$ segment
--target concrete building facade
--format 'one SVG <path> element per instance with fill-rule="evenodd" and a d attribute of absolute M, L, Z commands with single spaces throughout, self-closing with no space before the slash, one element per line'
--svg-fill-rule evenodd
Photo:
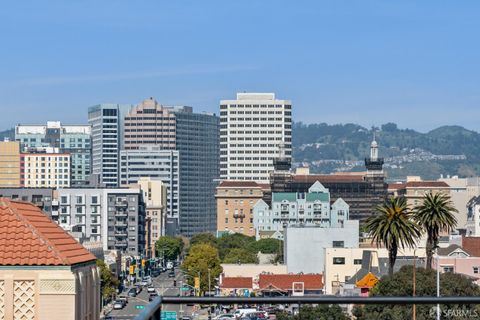
<path fill-rule="evenodd" d="M 216 190 L 217 210 L 217 235 L 219 236 L 225 233 L 240 233 L 249 236 L 255 236 L 253 209 L 255 205 L 263 196 L 265 188 L 269 188 L 269 185 L 262 185 L 252 181 L 222 181 Z"/>
<path fill-rule="evenodd" d="M 222 180 L 244 180 L 261 182 L 265 183 L 269 181 L 269 172 L 273 170 L 273 159 L 278 155 L 281 148 L 287 158 L 291 159 L 292 148 L 291 144 L 292 134 L 291 128 L 292 120 L 292 103 L 288 100 L 277 100 L 274 93 L 237 93 L 237 100 L 220 100 L 220 176 Z"/>
<path fill-rule="evenodd" d="M 262 200 L 258 201 L 253 208 L 253 223 L 257 240 L 261 239 L 260 234 L 263 231 L 283 231 L 287 226 L 296 225 L 312 226 L 324 228 L 341 228 L 349 218 L 349 205 L 339 197 L 331 206 L 329 190 L 317 181 L 309 188 L 307 193 L 299 193 L 283 192 L 273 193 L 271 205 Z"/>
<path fill-rule="evenodd" d="M 20 201 L 29 202 L 33 204 L 41 210 L 50 218 L 55 221 L 58 221 L 58 216 L 54 214 L 55 208 L 54 190 L 51 188 L 0 188 L 0 197 L 8 198 L 14 200 Z"/>
<path fill-rule="evenodd" d="M 147 256 L 154 257 L 156 256 L 155 244 L 160 237 L 166 235 L 166 220 L 167 216 L 166 211 L 168 203 L 167 198 L 167 186 L 160 178 L 140 178 L 137 183 L 143 193 L 143 198 L 145 206 L 146 216 L 145 231 L 146 229 L 145 239 Z"/>
<path fill-rule="evenodd" d="M 4 141 L 0 143 L 0 188 L 16 188 L 20 187 L 20 143 L 13 141 Z"/>
<path fill-rule="evenodd" d="M 87 186 L 89 181 L 91 170 L 91 127 L 88 125 L 64 125 L 57 121 L 48 121 L 46 125 L 17 125 L 15 129 L 15 140 L 21 143 L 21 148 L 23 152 L 27 153 L 31 151 L 34 152 L 39 149 L 46 148 L 55 148 L 60 153 L 70 154 L 71 160 L 70 166 L 71 186 Z"/>
<path fill-rule="evenodd" d="M 70 172 L 71 161 L 70 154 L 52 153 L 26 153 L 20 155 L 20 182 L 22 187 L 29 188 L 68 188 L 71 184 L 71 177 Z"/>
<path fill-rule="evenodd" d="M 117 250 L 129 255 L 145 254 L 145 210 L 142 191 L 138 188 L 134 189 L 97 189 L 82 188 L 78 189 L 57 189 L 56 198 L 58 202 L 58 210 L 53 214 L 58 216 L 58 223 L 65 230 L 69 232 L 81 242 L 88 241 L 102 241 L 104 250 Z"/>
<path fill-rule="evenodd" d="M 292 226 L 285 229 L 285 235 L 284 250 L 285 262 L 289 273 L 323 273 L 325 262 L 325 248 L 358 248 L 359 244 L 359 223 L 355 220 L 346 220 L 342 227 L 329 228 Z"/>
<path fill-rule="evenodd" d="M 166 203 L 163 203 L 164 209 L 169 226 L 168 235 L 174 235 L 178 233 L 180 202 L 180 167 L 179 152 L 175 150 L 162 150 L 161 146 L 153 145 L 142 145 L 136 150 L 122 150 L 120 154 L 120 172 L 121 186 L 124 187 L 137 183 L 144 178 L 149 178 L 157 180 L 160 179 L 166 188 Z"/>
<path fill-rule="evenodd" d="M 178 107 L 162 106 L 152 98 L 145 100 L 130 111 L 125 118 L 125 150 L 137 150 L 142 145 L 155 145 L 167 150 L 177 150 L 179 154 L 179 205 L 179 217 L 180 233 L 187 236 L 191 236 L 197 233 L 206 232 L 214 232 L 216 228 L 216 206 L 214 197 L 216 184 L 219 174 L 219 152 L 218 147 L 219 137 L 218 133 L 219 125 L 219 119 L 215 114 L 205 113 L 194 113 L 191 107 L 184 106 Z"/>

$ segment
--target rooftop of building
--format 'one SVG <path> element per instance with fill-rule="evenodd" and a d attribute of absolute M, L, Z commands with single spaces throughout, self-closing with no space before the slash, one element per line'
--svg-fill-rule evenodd
<path fill-rule="evenodd" d="M 309 174 L 311 175 L 293 175 L 292 177 L 294 182 L 298 182 L 313 183 L 317 181 L 324 183 L 339 183 L 343 182 L 347 183 L 352 182 L 364 182 L 364 175 L 356 175 L 348 174 L 342 175 L 338 174 L 326 175 L 315 175 Z"/>
<path fill-rule="evenodd" d="M 388 189 L 391 190 L 395 190 L 411 188 L 450 188 L 450 187 L 446 182 L 442 181 L 407 181 L 409 182 L 401 183 L 392 183 L 388 185 Z"/>
<path fill-rule="evenodd" d="M 324 287 L 322 274 L 273 274 L 275 275 L 259 274 L 259 286 L 262 291 L 269 288 L 274 288 L 282 290 L 292 290 L 293 286 L 293 283 L 297 283 L 299 282 L 304 284 L 304 290 L 318 290 Z"/>
<path fill-rule="evenodd" d="M 252 288 L 253 286 L 253 278 L 251 277 L 223 277 L 222 280 L 220 287 L 225 289 L 246 288 Z"/>
<path fill-rule="evenodd" d="M 47 217 L 40 209 L 30 203 L 15 201 L 5 198 L 0 198 L 0 265 L 5 266 L 69 266 L 89 262 L 93 262 L 97 259 L 72 237 L 54 222 Z"/>
<path fill-rule="evenodd" d="M 221 188 L 262 188 L 262 185 L 254 181 L 248 181 L 228 180 L 224 180 L 222 181 L 221 181 L 218 187 Z"/>

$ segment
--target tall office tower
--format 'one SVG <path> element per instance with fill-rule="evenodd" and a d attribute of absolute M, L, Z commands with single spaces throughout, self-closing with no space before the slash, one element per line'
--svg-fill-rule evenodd
<path fill-rule="evenodd" d="M 262 182 L 269 182 L 269 172 L 273 170 L 273 161 L 282 149 L 287 160 L 291 158 L 292 151 L 291 142 L 292 135 L 291 126 L 292 121 L 291 112 L 291 100 L 276 100 L 274 93 L 237 93 L 237 100 L 221 100 L 220 105 L 220 176 L 222 180 L 244 180 Z"/>
<path fill-rule="evenodd" d="M 149 145 L 144 146 L 139 146 L 139 150 L 122 150 L 120 154 L 120 179 L 122 188 L 130 185 L 139 183 L 142 179 L 149 178 L 161 180 L 167 189 L 166 200 L 164 204 L 167 224 L 166 234 L 173 236 L 178 233 L 179 217 L 179 191 L 180 187 L 179 172 L 179 152 L 174 150 L 162 150 L 161 146 Z"/>
<path fill-rule="evenodd" d="M 20 147 L 19 142 L 8 141 L 0 142 L 0 188 L 16 188 L 20 187 Z"/>
<path fill-rule="evenodd" d="M 125 149 L 130 150 L 139 149 L 140 145 L 157 145 L 163 149 L 179 151 L 180 180 L 179 191 L 180 203 L 179 207 L 180 231 L 183 235 L 190 236 L 197 233 L 210 231 L 214 232 L 216 228 L 216 216 L 215 193 L 216 181 L 218 177 L 218 159 L 219 155 L 218 144 L 218 137 L 219 119 L 215 114 L 203 113 L 194 113 L 192 108 L 184 106 L 178 107 L 163 106 L 150 97 L 131 110 L 125 118 Z"/>
<path fill-rule="evenodd" d="M 90 178 L 91 168 L 91 127 L 88 125 L 63 125 L 58 121 L 48 121 L 46 125 L 17 125 L 15 131 L 15 140 L 21 143 L 22 152 L 44 152 L 47 148 L 55 150 L 54 152 L 69 154 L 71 155 L 70 172 L 72 186 L 83 186 L 87 185 Z"/>
<path fill-rule="evenodd" d="M 119 170 L 119 153 L 123 146 L 123 123 L 125 114 L 133 107 L 131 105 L 111 104 L 101 104 L 89 108 L 88 113 L 88 121 L 92 129 L 92 173 L 97 179 L 100 184 L 107 187 L 117 187 L 119 184 L 118 168 Z"/>

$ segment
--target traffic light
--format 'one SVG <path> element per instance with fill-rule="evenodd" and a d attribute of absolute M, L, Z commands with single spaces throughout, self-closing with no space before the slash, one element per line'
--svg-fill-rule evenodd
<path fill-rule="evenodd" d="M 194 287 L 197 289 L 201 288 L 200 287 L 200 279 L 199 277 L 195 277 L 194 280 Z"/>
<path fill-rule="evenodd" d="M 175 288 L 177 284 L 176 280 L 173 280 L 173 285 Z"/>
<path fill-rule="evenodd" d="M 135 272 L 135 266 L 134 265 L 130 265 L 129 270 L 130 275 L 133 275 Z"/>
<path fill-rule="evenodd" d="M 145 259 L 142 259 L 141 262 L 142 269 L 143 268 L 145 267 Z"/>

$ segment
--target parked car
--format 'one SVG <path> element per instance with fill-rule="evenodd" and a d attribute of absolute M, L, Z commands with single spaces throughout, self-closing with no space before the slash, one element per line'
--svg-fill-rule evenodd
<path fill-rule="evenodd" d="M 124 305 L 125 307 L 128 303 L 128 298 L 125 296 L 119 296 L 117 299 L 117 300 L 122 302 Z"/>
<path fill-rule="evenodd" d="M 235 316 L 232 314 L 221 314 L 213 318 L 215 320 L 230 320 L 235 319 Z"/>
<path fill-rule="evenodd" d="M 129 297 L 136 297 L 137 295 L 137 289 L 135 288 L 130 288 L 127 293 Z"/>
<path fill-rule="evenodd" d="M 156 289 L 153 287 L 149 286 L 147 289 L 147 292 L 151 294 L 152 293 L 156 293 Z"/>
<path fill-rule="evenodd" d="M 114 302 L 113 307 L 114 310 L 120 310 L 124 308 L 124 303 L 122 301 L 118 300 Z"/>
<path fill-rule="evenodd" d="M 174 271 L 170 271 L 168 274 L 168 278 L 174 278 L 175 276 L 175 272 Z"/>

